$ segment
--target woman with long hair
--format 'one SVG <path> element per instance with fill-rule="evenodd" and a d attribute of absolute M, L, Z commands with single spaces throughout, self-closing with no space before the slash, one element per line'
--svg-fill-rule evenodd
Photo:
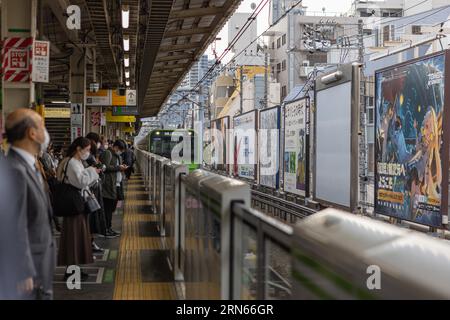
<path fill-rule="evenodd" d="M 78 214 L 72 215 L 70 214 L 64 217 L 58 253 L 58 265 L 67 266 L 88 264 L 93 263 L 93 257 L 91 243 L 91 236 L 87 219 L 87 214 Z M 83 161 L 87 160 L 90 154 L 91 142 L 88 138 L 78 137 L 70 146 L 67 151 L 66 156 L 61 162 L 58 168 L 57 175 L 58 180 L 71 185 L 78 189 L 83 193 L 93 182 L 99 179 L 99 175 L 100 169 L 93 167 L 84 168 Z M 86 281 L 88 274 L 81 272 L 81 279 Z M 71 274 L 66 271 L 64 278 L 66 280 Z"/>

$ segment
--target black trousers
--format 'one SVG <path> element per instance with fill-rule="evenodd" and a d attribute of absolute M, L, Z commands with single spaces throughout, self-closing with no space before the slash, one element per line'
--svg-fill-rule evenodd
<path fill-rule="evenodd" d="M 117 204 L 117 200 L 113 199 L 103 198 L 104 208 L 106 224 L 106 228 L 109 229 L 111 229 L 112 225 L 112 215 L 115 210 L 116 210 Z"/>

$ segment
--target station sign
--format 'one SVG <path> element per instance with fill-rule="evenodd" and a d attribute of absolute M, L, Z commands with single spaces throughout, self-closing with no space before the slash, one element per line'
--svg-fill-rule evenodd
<path fill-rule="evenodd" d="M 110 106 L 111 104 L 111 90 L 99 90 L 96 92 L 86 92 L 86 105 L 91 106 Z"/>
<path fill-rule="evenodd" d="M 129 107 L 129 106 L 133 107 L 137 106 L 137 96 L 136 90 L 126 90 L 124 95 L 119 95 L 116 90 L 109 90 L 101 89 L 97 91 L 93 90 L 86 92 L 86 106 L 106 106 Z"/>
<path fill-rule="evenodd" d="M 71 114 L 71 140 L 72 142 L 77 138 L 82 136 L 83 118 L 83 105 L 79 103 L 72 103 L 70 108 Z"/>
<path fill-rule="evenodd" d="M 29 82 L 32 69 L 32 48 L 33 38 L 29 37 L 30 38 L 10 37 L 12 38 L 7 38 L 3 41 L 2 56 L 2 65 L 3 81 L 10 82 Z"/>
<path fill-rule="evenodd" d="M 136 120 L 135 116 L 114 116 L 112 113 L 112 111 L 107 111 L 106 114 L 106 121 L 109 122 L 113 122 L 128 123 L 132 123 L 136 122 Z"/>
<path fill-rule="evenodd" d="M 128 89 L 125 91 L 125 95 L 118 95 L 117 91 L 116 90 L 112 90 L 112 106 L 135 106 L 137 105 L 137 101 L 136 90 L 128 90 Z"/>
<path fill-rule="evenodd" d="M 70 108 L 54 108 L 46 107 L 45 110 L 45 118 L 70 118 L 71 116 L 71 112 Z"/>
<path fill-rule="evenodd" d="M 32 80 L 32 81 L 37 82 L 49 83 L 49 76 L 50 54 L 50 41 L 43 41 L 35 40 L 33 44 Z"/>
<path fill-rule="evenodd" d="M 112 112 L 113 116 L 130 115 L 138 115 L 138 108 L 136 107 L 127 107 L 117 106 L 113 106 Z"/>

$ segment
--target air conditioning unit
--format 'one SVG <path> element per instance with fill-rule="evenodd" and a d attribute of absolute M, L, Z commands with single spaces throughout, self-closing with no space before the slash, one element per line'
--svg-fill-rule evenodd
<path fill-rule="evenodd" d="M 302 67 L 309 67 L 310 65 L 310 64 L 309 60 L 304 60 L 302 63 Z"/>

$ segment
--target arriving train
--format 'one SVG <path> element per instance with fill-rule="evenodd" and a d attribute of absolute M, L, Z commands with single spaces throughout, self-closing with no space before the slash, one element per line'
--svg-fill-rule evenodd
<path fill-rule="evenodd" d="M 149 132 L 146 139 L 144 141 L 146 150 L 152 153 L 172 160 L 172 152 L 176 146 L 183 142 L 183 136 L 190 136 L 190 151 L 189 170 L 191 171 L 199 168 L 198 157 L 195 157 L 195 153 L 200 148 L 194 148 L 196 141 L 196 135 L 194 130 L 188 129 L 156 129 Z M 180 148 L 179 156 L 184 159 L 183 154 L 184 148 L 182 149 Z"/>

